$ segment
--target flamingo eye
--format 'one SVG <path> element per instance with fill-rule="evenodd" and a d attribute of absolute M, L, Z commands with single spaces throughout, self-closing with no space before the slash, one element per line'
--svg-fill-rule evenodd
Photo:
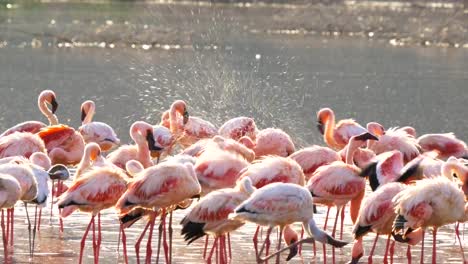
<path fill-rule="evenodd" d="M 454 178 L 458 178 L 458 177 L 457 173 L 453 173 L 452 175 Z"/>

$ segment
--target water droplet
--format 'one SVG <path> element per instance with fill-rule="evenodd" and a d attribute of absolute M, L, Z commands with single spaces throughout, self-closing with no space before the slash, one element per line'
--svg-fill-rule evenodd
<path fill-rule="evenodd" d="M 256 60 L 258 60 L 262 57 L 261 56 L 260 54 L 256 54 L 255 57 Z"/>
<path fill-rule="evenodd" d="M 113 25 L 113 21 L 111 20 L 106 20 L 106 24 L 109 25 Z"/>
<path fill-rule="evenodd" d="M 111 48 L 111 49 L 115 47 L 115 44 L 111 43 L 109 44 L 109 48 Z"/>
<path fill-rule="evenodd" d="M 374 32 L 370 32 L 369 31 L 368 36 L 372 38 L 374 36 Z"/>
<path fill-rule="evenodd" d="M 50 22 L 51 25 L 55 25 L 56 23 L 56 22 L 53 18 Z"/>
<path fill-rule="evenodd" d="M 149 50 L 151 47 L 151 45 L 149 44 L 143 44 L 142 47 L 143 50 Z"/>
<path fill-rule="evenodd" d="M 6 8 L 9 9 L 10 9 L 14 6 L 12 4 L 8 3 L 7 5 L 6 3 Z"/>

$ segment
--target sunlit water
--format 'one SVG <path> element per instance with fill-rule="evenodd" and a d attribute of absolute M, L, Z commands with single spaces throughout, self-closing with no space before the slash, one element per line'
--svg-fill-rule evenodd
<path fill-rule="evenodd" d="M 78 127 L 80 103 L 89 98 L 97 102 L 97 113 L 95 119 L 112 125 L 123 142 L 129 142 L 128 127 L 138 119 L 157 124 L 161 113 L 176 99 L 187 100 L 191 115 L 201 116 L 219 126 L 227 119 L 242 115 L 254 117 L 259 128 L 279 127 L 291 135 L 298 147 L 324 143 L 315 127 L 315 113 L 320 107 L 331 106 L 340 118 L 351 117 L 364 124 L 370 121 L 380 121 L 385 127 L 411 125 L 421 134 L 435 132 L 454 132 L 460 139 L 467 140 L 466 103 L 468 99 L 468 56 L 466 46 L 466 27 L 460 25 L 460 12 L 457 6 L 430 6 L 420 9 L 396 2 L 369 2 L 362 8 L 351 0 L 339 6 L 291 4 L 219 4 L 214 6 L 206 2 L 179 1 L 172 3 L 157 1 L 149 4 L 135 3 L 62 4 L 31 2 L 14 2 L 0 7 L 0 126 L 2 130 L 24 120 L 44 120 L 36 106 L 36 97 L 43 88 L 56 90 L 60 106 L 57 114 L 61 122 Z M 78 262 L 79 243 L 90 215 L 76 213 L 65 219 L 65 233 L 59 233 L 57 211 L 49 224 L 49 210 L 45 208 L 43 223 L 37 239 L 34 263 Z M 100 263 L 117 263 L 118 227 L 114 210 L 102 212 L 103 238 Z M 181 239 L 179 221 L 186 212 L 178 211 L 174 219 L 174 263 L 202 263 L 203 239 L 186 248 Z M 256 226 L 248 224 L 232 235 L 233 263 L 254 263 L 255 259 L 251 239 Z M 461 257 L 451 225 L 440 229 L 437 242 L 438 260 L 442 263 L 460 263 Z M 28 239 L 23 208 L 19 206 L 16 211 L 14 261 L 28 262 Z M 141 222 L 127 229 L 130 262 L 135 263 L 134 243 L 145 223 Z M 302 259 L 297 256 L 291 263 L 324 263 L 320 245 L 315 259 L 310 246 L 306 246 Z M 394 263 L 406 263 L 406 247 L 397 244 Z M 350 259 L 351 244 L 337 252 L 337 260 L 343 264 Z M 374 263 L 381 263 L 386 239 L 380 238 Z M 343 240 L 351 241 L 351 221 L 347 215 Z M 426 258 L 431 256 L 432 238 L 428 231 L 426 238 Z M 92 263 L 92 247 L 88 239 L 85 262 Z M 320 207 L 317 222 L 323 226 L 325 209 Z M 373 233 L 364 240 L 367 253 L 374 237 Z M 444 30 L 437 26 L 446 18 L 452 18 Z M 419 261 L 419 245 L 413 251 L 413 262 Z M 349 12 L 347 19 L 336 15 Z M 371 24 L 364 18 L 371 14 Z M 158 241 L 155 233 L 153 245 Z"/>

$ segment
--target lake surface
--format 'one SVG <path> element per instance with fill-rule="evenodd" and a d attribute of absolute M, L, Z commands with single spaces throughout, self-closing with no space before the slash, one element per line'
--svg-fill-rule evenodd
<path fill-rule="evenodd" d="M 187 100 L 191 115 L 203 117 L 218 126 L 230 118 L 243 115 L 254 117 L 259 128 L 278 127 L 290 134 L 298 147 L 324 143 L 315 126 L 316 112 L 320 107 L 330 107 L 335 110 L 338 119 L 351 117 L 363 124 L 376 120 L 386 127 L 412 125 L 419 134 L 452 132 L 467 142 L 468 60 L 466 15 L 456 2 L 448 6 L 407 6 L 398 2 L 369 2 L 363 6 L 351 2 L 307 5 L 302 2 L 255 4 L 193 2 L 189 1 L 121 2 L 112 3 L 105 1 L 54 3 L 45 1 L 23 2 L 0 2 L 0 130 L 6 129 L 19 122 L 30 120 L 46 121 L 35 105 L 40 90 L 51 89 L 56 92 L 59 104 L 59 121 L 79 127 L 80 104 L 87 99 L 95 100 L 97 107 L 96 120 L 111 124 L 123 142 L 129 142 L 128 128 L 136 119 L 158 124 L 162 112 L 176 99 Z M 65 219 L 65 233 L 59 234 L 55 216 L 51 227 L 47 216 L 37 241 L 35 262 L 62 263 L 66 261 L 77 262 L 81 236 L 89 219 L 87 215 L 77 213 Z M 103 217 L 104 234 L 100 261 L 104 263 L 116 263 L 117 231 L 115 213 L 110 209 Z M 175 217 L 174 262 L 179 263 L 202 263 L 201 252 L 203 240 L 187 248 L 180 239 L 178 223 L 185 213 L 180 211 Z M 251 239 L 255 226 L 247 225 L 232 235 L 235 263 L 254 263 Z M 446 263 L 460 263 L 460 253 L 454 241 L 453 227 L 440 229 L 437 249 L 439 261 Z M 17 209 L 16 220 L 15 262 L 27 262 L 27 235 L 24 228 L 22 208 Z M 128 244 L 131 263 L 135 263 L 133 244 L 144 224 L 138 223 L 128 231 Z M 322 263 L 322 252 L 315 260 L 308 246 L 303 259 L 295 258 L 292 263 Z M 349 261 L 351 245 L 337 251 L 339 263 Z M 395 263 L 406 263 L 405 247 L 398 248 Z M 375 263 L 379 262 L 386 242 L 380 238 Z M 350 241 L 351 223 L 348 218 L 345 227 L 345 240 Z M 427 232 L 426 257 L 430 257 L 431 237 Z M 87 263 L 92 263 L 91 247 L 86 247 Z M 418 261 L 420 247 L 415 248 L 412 261 Z M 323 223 L 324 209 L 320 208 L 317 222 Z M 370 235 L 365 242 L 367 252 L 374 236 Z"/>

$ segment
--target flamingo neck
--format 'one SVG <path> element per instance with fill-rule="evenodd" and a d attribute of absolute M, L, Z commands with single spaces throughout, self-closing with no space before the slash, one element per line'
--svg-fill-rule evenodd
<path fill-rule="evenodd" d="M 361 203 L 365 193 L 365 190 L 362 190 L 355 198 L 351 200 L 350 205 L 350 214 L 353 224 L 355 224 L 359 215 L 359 214 Z"/>
<path fill-rule="evenodd" d="M 139 130 L 136 130 L 131 133 L 132 138 L 136 144 L 137 148 L 137 157 L 140 162 L 143 166 L 145 168 L 149 167 L 153 165 L 151 159 L 148 144 L 144 137 L 142 135 Z"/>
<path fill-rule="evenodd" d="M 170 110 L 169 117 L 170 130 L 173 135 L 175 135 L 179 132 L 178 125 L 178 118 L 177 113 L 178 115 L 177 107 L 173 105 Z"/>
<path fill-rule="evenodd" d="M 340 149 L 340 147 L 336 142 L 334 137 L 335 123 L 335 117 L 332 111 L 330 113 L 327 118 L 325 123 L 324 136 L 324 140 L 328 146 L 329 146 L 334 149 Z"/>
<path fill-rule="evenodd" d="M 86 116 L 82 122 L 83 126 L 85 124 L 91 123 L 95 113 L 95 104 L 93 103 L 89 103 L 88 105 L 88 109 L 86 113 Z"/>
<path fill-rule="evenodd" d="M 347 147 L 346 156 L 346 160 L 345 158 L 346 164 L 353 165 L 354 165 L 354 155 L 355 153 L 362 143 L 361 141 L 355 140 L 352 138 L 349 142 Z"/>
<path fill-rule="evenodd" d="M 52 125 L 57 125 L 59 124 L 58 119 L 56 115 L 52 113 L 53 112 L 49 109 L 45 100 L 45 98 L 39 98 L 38 105 L 39 108 L 41 112 L 48 120 L 51 126 Z"/>

